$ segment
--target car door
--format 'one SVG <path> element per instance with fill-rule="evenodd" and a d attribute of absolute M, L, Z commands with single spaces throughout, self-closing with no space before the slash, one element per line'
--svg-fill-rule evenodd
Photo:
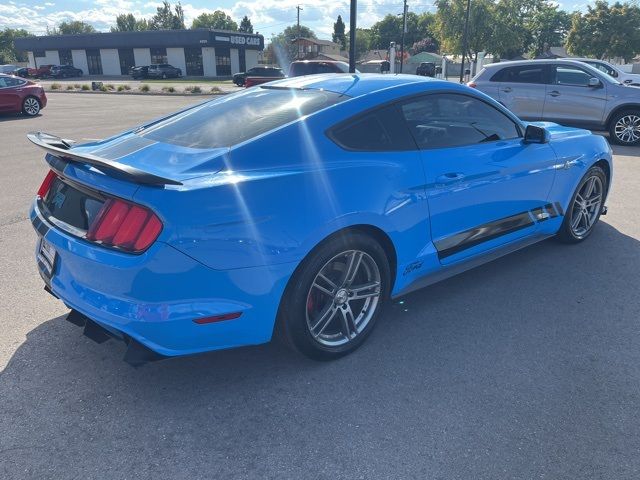
<path fill-rule="evenodd" d="M 551 72 L 551 81 L 547 88 L 546 99 L 544 103 L 543 119 L 569 125 L 584 126 L 601 125 L 604 121 L 604 117 L 607 98 L 607 85 L 595 73 L 577 65 L 559 64 L 553 64 Z M 598 87 L 589 86 L 590 79 L 595 77 L 601 80 Z"/>
<path fill-rule="evenodd" d="M 465 94 L 433 93 L 414 98 L 401 104 L 402 114 L 420 149 L 422 162 L 425 170 L 432 239 L 442 264 L 450 264 L 537 232 L 536 216 L 547 203 L 555 172 L 556 155 L 548 144 L 524 144 L 522 136 L 522 126 L 505 112 L 477 97 Z"/>
<path fill-rule="evenodd" d="M 545 64 L 538 63 L 504 68 L 497 77 L 498 87 L 498 98 L 501 103 L 522 119 L 534 121 L 542 119 L 544 101 L 546 97 L 546 83 L 548 68 Z"/>
<path fill-rule="evenodd" d="M 12 112 L 21 110 L 21 99 L 20 92 L 21 88 L 26 82 L 20 79 L 12 77 L 0 77 L 0 111 L 8 111 Z"/>

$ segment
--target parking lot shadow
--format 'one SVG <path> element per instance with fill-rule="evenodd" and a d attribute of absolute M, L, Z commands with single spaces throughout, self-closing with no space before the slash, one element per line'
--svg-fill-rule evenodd
<path fill-rule="evenodd" d="M 602 221 L 589 240 L 573 247 L 547 241 L 405 297 L 388 306 L 375 332 L 357 352 L 336 362 L 315 363 L 275 344 L 157 362 L 134 370 L 121 360 L 125 345 L 114 341 L 99 345 L 82 336 L 80 330 L 60 317 L 47 320 L 29 333 L 0 375 L 0 478 L 539 478 L 622 478 L 640 466 L 638 457 L 628 458 L 624 452 L 639 450 L 640 350 L 638 283 L 640 243 Z"/>
<path fill-rule="evenodd" d="M 28 116 L 21 113 L 2 113 L 4 114 L 0 114 L 0 122 L 12 121 L 23 120 L 32 120 L 35 118 L 41 117 L 42 115 L 43 114 L 39 113 L 34 116 Z"/>

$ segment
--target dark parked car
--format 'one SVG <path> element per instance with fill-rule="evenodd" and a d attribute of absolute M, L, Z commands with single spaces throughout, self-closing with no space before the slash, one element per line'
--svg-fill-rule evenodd
<path fill-rule="evenodd" d="M 20 68 L 19 68 L 12 73 L 13 75 L 18 76 L 23 78 L 27 78 L 29 77 L 28 68 L 24 67 Z"/>
<path fill-rule="evenodd" d="M 349 66 L 346 62 L 338 61 L 310 60 L 305 60 L 301 61 L 295 61 L 290 64 L 288 77 L 292 77 L 316 74 L 329 73 L 349 73 Z"/>
<path fill-rule="evenodd" d="M 148 71 L 149 67 L 147 66 L 135 66 L 130 69 L 130 75 L 135 79 L 143 79 L 148 78 Z"/>
<path fill-rule="evenodd" d="M 55 78 L 62 78 L 79 77 L 83 75 L 83 71 L 81 69 L 68 65 L 63 65 L 59 66 L 52 66 L 49 72 L 49 76 Z"/>
<path fill-rule="evenodd" d="M 273 66 L 260 65 L 250 69 L 246 72 L 237 73 L 233 75 L 233 82 L 238 86 L 244 86 L 246 77 L 261 77 L 280 78 L 284 78 L 285 75 L 281 68 Z"/>
<path fill-rule="evenodd" d="M 160 78 L 164 79 L 169 78 L 177 78 L 182 76 L 182 72 L 181 69 L 168 64 L 153 64 L 148 67 L 147 74 L 148 78 Z"/>
<path fill-rule="evenodd" d="M 18 77 L 2 74 L 0 74 L 0 112 L 7 113 L 15 113 L 22 112 L 26 115 L 31 116 L 35 116 L 46 106 L 47 100 L 44 90 L 41 86 L 31 81 Z"/>
<path fill-rule="evenodd" d="M 416 71 L 416 75 L 431 77 L 435 77 L 436 71 L 436 66 L 434 62 L 423 62 L 417 67 Z"/>

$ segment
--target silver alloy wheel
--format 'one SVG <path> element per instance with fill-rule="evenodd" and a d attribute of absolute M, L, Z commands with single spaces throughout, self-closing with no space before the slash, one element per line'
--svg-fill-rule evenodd
<path fill-rule="evenodd" d="M 331 347 L 343 345 L 351 341 L 366 328 L 376 311 L 381 295 L 381 275 L 377 264 L 368 253 L 358 250 L 349 250 L 336 255 L 324 265 L 316 276 L 308 292 L 306 303 L 306 318 L 309 331 L 315 340 L 324 345 Z"/>
<path fill-rule="evenodd" d="M 570 222 L 572 233 L 577 237 L 582 237 L 588 233 L 596 221 L 601 210 L 603 200 L 604 188 L 600 177 L 593 175 L 584 183 L 576 195 L 571 211 L 571 218 Z"/>
<path fill-rule="evenodd" d="M 29 97 L 24 100 L 23 107 L 24 111 L 30 116 L 34 116 L 38 113 L 40 109 L 40 105 L 38 101 L 38 100 L 33 97 Z"/>
<path fill-rule="evenodd" d="M 614 130 L 617 139 L 625 143 L 634 143 L 640 140 L 640 116 L 634 114 L 630 114 L 622 117 L 616 122 Z"/>

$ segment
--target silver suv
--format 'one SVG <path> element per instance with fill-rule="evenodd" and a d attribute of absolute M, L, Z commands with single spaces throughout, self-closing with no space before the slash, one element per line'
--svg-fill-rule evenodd
<path fill-rule="evenodd" d="M 566 125 L 597 130 L 608 130 L 612 141 L 624 145 L 636 145 L 640 143 L 640 88 L 623 85 L 608 75 L 589 65 L 577 61 L 556 59 L 554 60 L 535 60 L 506 62 L 487 65 L 469 82 L 469 86 L 476 88 L 497 100 L 523 119 L 533 121 L 544 120 Z"/>

